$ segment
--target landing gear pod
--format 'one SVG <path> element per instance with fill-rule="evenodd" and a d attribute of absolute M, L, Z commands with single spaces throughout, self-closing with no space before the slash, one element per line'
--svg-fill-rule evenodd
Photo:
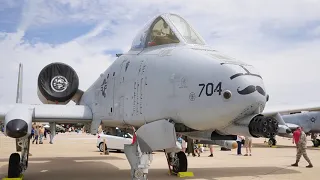
<path fill-rule="evenodd" d="M 47 104 L 67 104 L 73 97 L 76 93 L 78 89 L 79 85 L 79 79 L 74 69 L 68 65 L 61 63 L 51 63 L 42 69 L 38 77 L 38 96 L 42 103 Z"/>

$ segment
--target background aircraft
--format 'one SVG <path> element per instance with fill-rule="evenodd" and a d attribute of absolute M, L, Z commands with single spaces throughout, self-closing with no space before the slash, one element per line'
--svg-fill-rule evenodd
<path fill-rule="evenodd" d="M 309 112 L 294 112 L 289 114 L 285 114 L 281 115 L 281 116 L 285 123 L 287 127 L 289 127 L 292 132 L 298 127 L 302 127 L 304 132 L 308 135 L 311 135 L 312 140 L 314 147 L 319 147 L 320 143 L 320 138 L 319 140 L 318 135 L 320 132 L 320 122 L 319 120 L 320 116 L 320 112 L 318 111 L 313 111 Z M 276 145 L 277 142 L 275 138 L 270 138 L 268 142 L 269 145 Z M 292 138 L 292 133 L 287 133 L 289 134 L 278 134 L 279 136 Z"/>
<path fill-rule="evenodd" d="M 22 104 L 22 74 L 19 75 L 17 98 L 15 104 L 5 105 L 0 106 L 0 119 L 4 119 L 6 135 L 16 139 L 18 153 L 14 153 L 9 157 L 8 177 L 16 177 L 27 169 L 31 128 L 32 122 L 49 122 L 51 127 L 55 127 L 54 123 L 85 123 L 91 134 L 96 134 L 99 126 L 102 122 L 104 129 L 115 130 L 115 127 L 125 128 L 133 128 L 135 137 L 132 145 L 125 146 L 125 153 L 131 166 L 133 179 L 146 179 L 152 158 L 152 152 L 158 150 L 165 150 L 169 164 L 175 173 L 187 171 L 187 157 L 177 142 L 176 132 L 198 140 L 236 140 L 236 135 L 271 138 L 279 132 L 286 132 L 287 128 L 279 113 L 285 113 L 314 108 L 320 110 L 320 106 L 312 107 L 300 107 L 296 109 L 280 108 L 273 111 L 264 111 L 265 105 L 269 97 L 266 93 L 262 77 L 253 66 L 226 56 L 208 46 L 196 31 L 180 16 L 173 14 L 162 14 L 151 21 L 140 31 L 134 39 L 131 48 L 128 52 L 121 55 L 98 78 L 85 92 L 79 89 L 79 78 L 73 68 L 61 62 L 52 63 L 43 68 L 38 77 L 38 95 L 43 104 L 39 105 Z M 76 105 L 65 105 L 74 100 Z"/>

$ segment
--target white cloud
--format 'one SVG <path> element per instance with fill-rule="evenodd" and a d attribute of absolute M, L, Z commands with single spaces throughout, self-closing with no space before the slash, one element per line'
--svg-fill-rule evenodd
<path fill-rule="evenodd" d="M 145 1 L 147 0 L 133 1 L 129 0 L 117 1 L 81 0 L 77 1 L 69 0 L 39 1 L 26 1 L 21 16 L 21 23 L 17 25 L 19 31 L 12 33 L 0 33 L 0 53 L 2 57 L 0 61 L 0 83 L 5 84 L 7 88 L 2 88 L 0 95 L 0 102 L 5 103 L 14 102 L 16 82 L 18 62 L 24 62 L 24 101 L 28 103 L 39 103 L 36 94 L 37 78 L 40 71 L 47 63 L 58 61 L 62 61 L 74 67 L 80 78 L 80 87 L 85 90 L 110 64 L 113 58 L 109 55 L 104 54 L 105 50 L 119 49 L 124 51 L 128 50 L 136 33 L 146 22 L 159 13 L 170 12 L 176 13 L 187 19 L 202 35 L 208 44 L 231 56 L 250 63 L 257 67 L 262 74 L 271 97 L 270 103 L 284 102 L 301 103 L 320 99 L 317 91 L 320 87 L 320 82 L 317 73 L 320 66 L 320 52 L 318 48 L 320 44 L 319 35 L 319 24 L 312 29 L 308 27 L 304 28 L 308 23 L 319 23 L 320 15 L 320 2 L 312 0 L 300 1 L 296 0 L 270 1 L 261 1 L 249 0 L 240 2 L 236 0 L 212 1 L 214 0 L 192 1 L 179 0 L 173 1 L 165 0 Z M 22 42 L 25 32 L 31 29 L 36 30 L 44 27 L 62 26 L 71 22 L 96 24 L 96 28 L 90 32 L 63 44 L 55 45 L 44 42 L 33 44 Z M 296 36 L 315 36 L 309 40 L 293 40 L 283 36 L 298 28 L 303 30 Z M 104 32 L 110 31 L 111 35 Z"/>

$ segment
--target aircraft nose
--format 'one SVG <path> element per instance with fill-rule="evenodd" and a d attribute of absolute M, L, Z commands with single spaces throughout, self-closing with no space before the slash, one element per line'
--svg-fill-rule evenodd
<path fill-rule="evenodd" d="M 28 133 L 28 124 L 24 121 L 20 119 L 16 119 L 9 121 L 6 126 L 6 133 L 9 137 L 16 138 L 20 138 L 24 136 Z"/>
<path fill-rule="evenodd" d="M 239 63 L 240 64 L 234 63 L 236 64 L 230 63 L 222 63 L 224 69 L 226 73 L 226 80 L 229 86 L 226 88 L 232 92 L 232 96 L 230 99 L 233 103 L 238 104 L 241 102 L 241 106 L 234 106 L 235 109 L 240 108 L 240 111 L 248 111 L 244 113 L 247 114 L 252 112 L 256 112 L 257 110 L 262 111 L 262 109 L 259 110 L 258 108 L 263 108 L 268 98 L 268 96 L 264 86 L 264 83 L 262 77 L 259 73 L 253 66 Z"/>

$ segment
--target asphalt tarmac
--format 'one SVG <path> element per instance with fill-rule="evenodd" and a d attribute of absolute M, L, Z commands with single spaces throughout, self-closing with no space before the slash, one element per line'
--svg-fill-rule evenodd
<path fill-rule="evenodd" d="M 214 157 L 208 157 L 209 153 L 208 150 L 201 154 L 201 157 L 188 157 L 189 171 L 194 172 L 194 177 L 188 178 L 181 178 L 168 175 L 168 169 L 164 153 L 158 151 L 154 155 L 154 159 L 149 170 L 149 180 L 177 179 L 208 180 L 233 180 L 248 179 L 283 180 L 287 179 L 294 180 L 303 179 L 314 180 L 319 179 L 318 174 L 320 171 L 320 148 L 309 147 L 313 144 L 308 142 L 309 146 L 307 152 L 315 168 L 306 168 L 307 163 L 302 156 L 299 167 L 290 167 L 290 164 L 295 162 L 296 149 L 288 138 L 277 138 L 279 145 L 275 148 L 268 147 L 264 142 L 265 139 L 253 139 L 253 148 L 252 156 L 236 156 L 236 149 L 229 151 L 220 151 L 220 146 L 215 146 L 214 153 Z M 69 133 L 56 135 L 54 144 L 49 144 L 49 140 L 45 140 L 43 144 L 31 144 L 31 155 L 28 169 L 24 174 L 26 180 L 55 180 L 59 179 L 70 180 L 85 180 L 89 179 L 96 180 L 130 180 L 130 166 L 126 158 L 124 153 L 120 153 L 112 152 L 108 155 L 101 155 L 96 146 L 96 137 L 92 135 Z M 6 137 L 0 134 L 0 178 L 6 177 L 7 171 L 8 158 L 11 153 L 15 151 L 14 140 Z M 242 153 L 245 154 L 245 148 L 242 148 Z"/>

